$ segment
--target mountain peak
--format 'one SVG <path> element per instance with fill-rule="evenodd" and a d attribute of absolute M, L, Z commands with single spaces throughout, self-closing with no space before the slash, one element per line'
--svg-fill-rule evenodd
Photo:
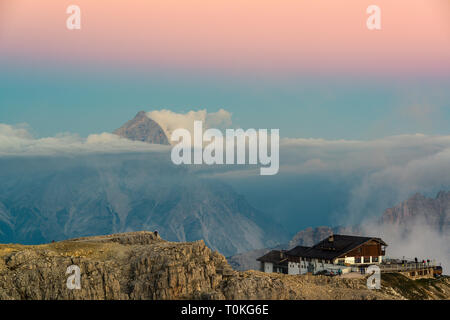
<path fill-rule="evenodd" d="M 139 111 L 133 119 L 127 122 L 121 127 L 113 132 L 113 133 L 128 139 L 135 141 L 139 141 L 156 144 L 170 145 L 168 138 L 159 124 L 147 116 L 147 113 L 144 111 Z"/>
<path fill-rule="evenodd" d="M 135 119 L 138 118 L 147 117 L 146 112 L 144 111 L 140 111 L 136 114 Z"/>

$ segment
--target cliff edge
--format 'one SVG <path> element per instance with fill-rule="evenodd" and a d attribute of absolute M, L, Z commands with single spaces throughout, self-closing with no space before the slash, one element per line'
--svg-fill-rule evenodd
<path fill-rule="evenodd" d="M 0 244 L 0 299 L 406 299 L 410 298 L 429 299 L 448 299 L 450 295 L 450 284 L 448 278 L 444 278 L 431 284 L 424 284 L 417 288 L 397 277 L 389 282 L 383 281 L 381 290 L 367 290 L 364 279 L 354 279 L 332 278 L 324 276 L 300 276 L 276 274 L 268 274 L 257 271 L 238 272 L 231 269 L 223 255 L 210 250 L 202 241 L 185 243 L 165 241 L 152 232 L 136 232 L 81 238 L 41 245 L 29 246 L 14 244 Z M 72 265 L 79 266 L 81 273 L 81 289 L 68 289 L 66 283 L 70 274 L 66 274 L 67 268 Z M 414 295 L 415 290 L 421 294 Z"/>

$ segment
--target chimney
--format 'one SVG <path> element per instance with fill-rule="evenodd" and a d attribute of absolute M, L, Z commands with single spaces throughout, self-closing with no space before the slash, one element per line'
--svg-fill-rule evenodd
<path fill-rule="evenodd" d="M 283 259 L 284 258 L 284 254 L 281 250 L 280 252 L 280 259 Z"/>

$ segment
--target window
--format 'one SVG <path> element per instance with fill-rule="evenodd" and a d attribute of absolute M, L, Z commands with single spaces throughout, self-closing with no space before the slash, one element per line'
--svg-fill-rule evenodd
<path fill-rule="evenodd" d="M 370 263 L 370 257 L 364 257 L 364 263 Z"/>
<path fill-rule="evenodd" d="M 379 260 L 378 256 L 374 257 L 372 257 L 372 262 L 378 262 Z"/>
<path fill-rule="evenodd" d="M 355 263 L 361 263 L 361 257 L 355 257 Z"/>

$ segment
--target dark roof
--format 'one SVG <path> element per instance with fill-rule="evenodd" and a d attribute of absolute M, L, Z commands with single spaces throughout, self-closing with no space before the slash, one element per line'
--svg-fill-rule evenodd
<path fill-rule="evenodd" d="M 263 262 L 270 262 L 275 264 L 279 264 L 285 262 L 287 263 L 287 258 L 285 254 L 286 250 L 273 250 L 269 252 L 261 257 L 256 259 L 257 260 Z"/>
<path fill-rule="evenodd" d="M 373 240 L 378 242 L 383 245 L 388 246 L 385 242 L 379 238 L 371 237 L 365 237 L 345 235 L 333 235 L 332 241 L 329 240 L 331 236 L 326 238 L 310 248 L 298 246 L 286 252 L 286 255 L 297 256 L 308 258 L 313 258 L 331 260 L 343 255 L 348 252 L 360 246 L 369 241 Z"/>

